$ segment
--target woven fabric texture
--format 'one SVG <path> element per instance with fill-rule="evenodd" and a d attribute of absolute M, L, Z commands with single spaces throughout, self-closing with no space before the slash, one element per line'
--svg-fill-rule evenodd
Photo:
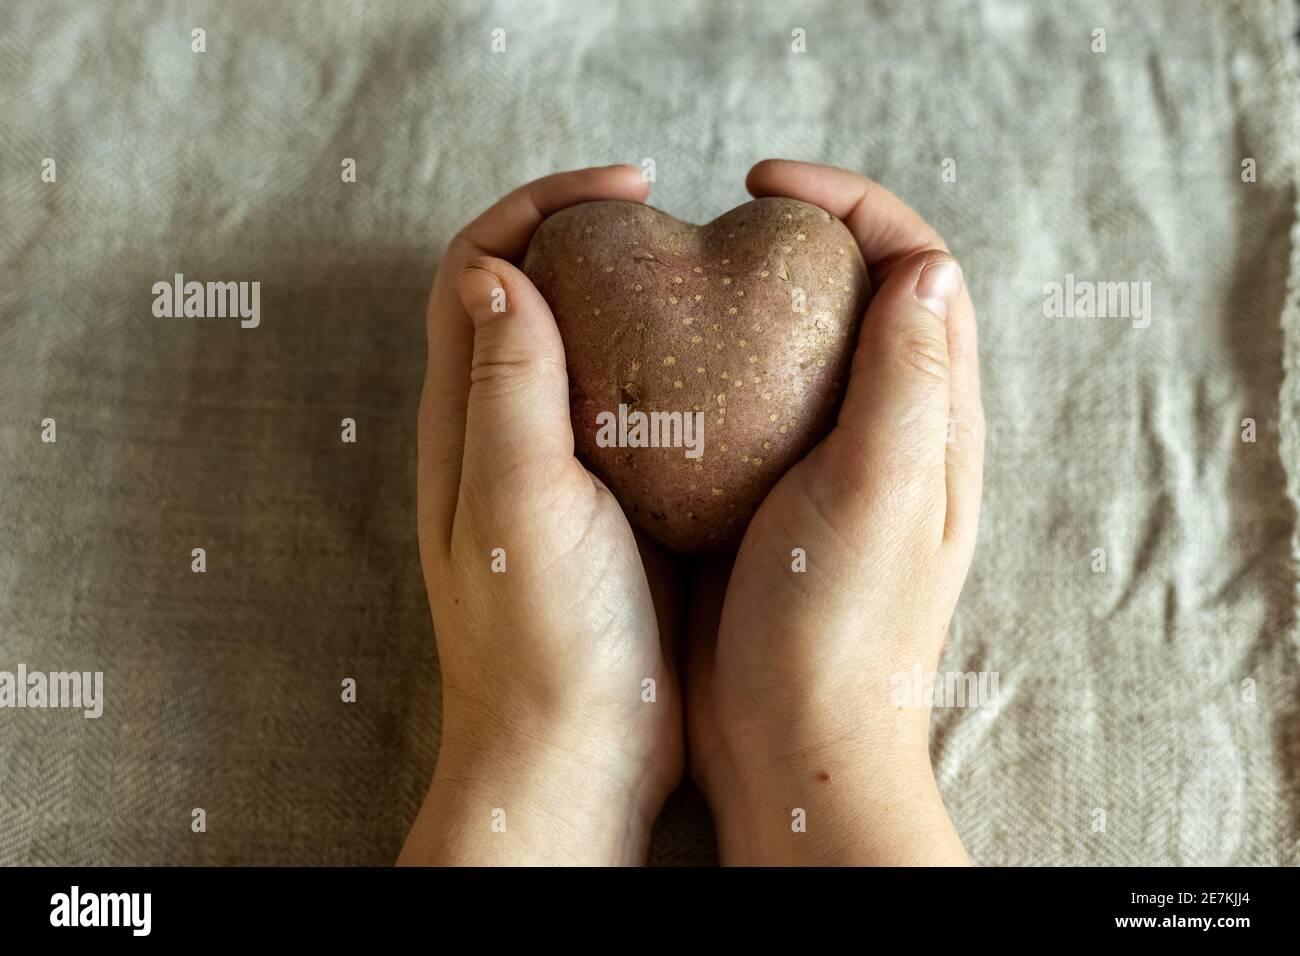
<path fill-rule="evenodd" d="M 0 13 L 0 669 L 104 671 L 103 717 L 50 709 L 0 710 L 0 864 L 384 864 L 394 860 L 432 772 L 439 738 L 439 674 L 415 538 L 415 411 L 424 364 L 423 304 L 441 248 L 464 222 L 511 187 L 557 169 L 654 158 L 656 207 L 700 223 L 745 200 L 744 173 L 758 159 L 780 155 L 861 169 L 913 203 L 960 256 L 979 315 L 989 442 L 981 541 L 942 668 L 999 674 L 997 707 L 936 709 L 931 740 L 942 791 L 974 860 L 990 864 L 1300 864 L 1300 668 L 1297 664 L 1296 498 L 1300 497 L 1300 302 L 1295 261 L 1297 138 L 1293 9 L 1287 2 L 933 2 L 286 3 L 6 0 Z M 261 283 L 261 322 L 155 318 L 151 287 L 175 276 Z M 1045 284 L 1082 281 L 1150 283 L 1149 319 L 1044 317 Z M 655 832 L 654 863 L 707 863 L 715 857 L 706 809 L 689 789 L 674 798 Z M 343 418 L 357 420 L 357 443 L 339 441 Z M 207 573 L 191 572 L 193 548 L 206 549 Z M 347 677 L 357 680 L 356 704 L 339 699 Z M 206 810 L 207 833 L 191 832 L 196 807 Z M 206 30 L 206 53 L 192 52 L 193 29 Z M 41 441 L 45 418 L 56 420 L 57 442 Z"/>

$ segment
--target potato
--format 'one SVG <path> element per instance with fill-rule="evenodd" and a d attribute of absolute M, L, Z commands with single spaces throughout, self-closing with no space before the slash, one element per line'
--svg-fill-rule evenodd
<path fill-rule="evenodd" d="M 703 227 L 685 223 L 645 205 L 619 201 L 590 202 L 567 208 L 545 219 L 531 242 L 522 268 L 552 307 L 565 345 L 576 453 L 618 498 L 631 520 L 660 542 L 680 551 L 699 552 L 734 548 L 766 493 L 831 427 L 842 396 L 858 326 L 870 293 L 868 274 L 853 237 L 840 221 L 816 206 L 785 198 L 765 198 L 743 204 Z"/>

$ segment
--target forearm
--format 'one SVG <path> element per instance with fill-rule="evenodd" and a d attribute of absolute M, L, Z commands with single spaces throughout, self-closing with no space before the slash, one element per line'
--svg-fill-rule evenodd
<path fill-rule="evenodd" d="M 727 758 L 727 771 L 708 787 L 718 833 L 720 861 L 732 865 L 968 865 L 968 860 L 938 791 L 923 738 L 900 744 L 901 732 L 892 746 L 859 734 L 844 742 L 742 751 L 740 756 Z"/>
<path fill-rule="evenodd" d="M 612 784 L 608 770 L 577 754 L 513 752 L 472 747 L 445 741 L 431 786 L 399 858 L 398 865 L 638 865 L 644 862 L 652 819 L 639 807 L 637 796 Z"/>
<path fill-rule="evenodd" d="M 967 865 L 968 861 L 932 778 L 896 778 L 883 788 L 879 782 L 856 779 L 821 779 L 810 774 L 795 779 L 769 780 L 764 790 L 716 813 L 720 860 L 724 865 L 853 865 L 872 866 Z"/>

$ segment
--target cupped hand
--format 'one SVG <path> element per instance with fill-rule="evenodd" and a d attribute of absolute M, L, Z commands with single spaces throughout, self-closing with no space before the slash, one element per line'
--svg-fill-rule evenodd
<path fill-rule="evenodd" d="M 568 205 L 602 198 L 643 202 L 649 189 L 634 166 L 613 166 L 547 176 L 510 194 L 465 228 L 451 243 L 436 275 L 427 314 L 428 368 L 419 412 L 418 535 L 442 673 L 443 737 L 433 783 L 399 863 L 626 863 L 643 861 L 651 822 L 681 775 L 683 760 L 681 709 L 669 635 L 661 635 L 652 590 L 635 538 L 617 501 L 574 457 L 564 350 L 552 313 L 534 285 L 514 266 L 543 218 Z"/>
<path fill-rule="evenodd" d="M 864 318 L 842 409 L 833 430 L 776 485 L 753 518 L 729 573 L 725 562 L 706 570 L 696 592 L 688 673 L 688 722 L 692 771 L 714 810 L 723 862 L 963 863 L 966 859 L 935 786 L 927 746 L 929 706 L 899 696 L 901 677 L 934 672 L 973 553 L 981 494 L 984 428 L 980 398 L 974 310 L 957 264 L 934 229 L 883 187 L 843 169 L 767 160 L 752 169 L 746 185 L 755 196 L 783 195 L 817 204 L 846 222 L 870 267 L 875 293 Z"/>

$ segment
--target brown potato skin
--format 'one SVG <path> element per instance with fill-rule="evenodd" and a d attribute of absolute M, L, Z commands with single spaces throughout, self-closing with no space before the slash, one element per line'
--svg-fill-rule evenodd
<path fill-rule="evenodd" d="M 565 345 L 576 454 L 610 487 L 634 523 L 668 547 L 687 553 L 723 550 L 737 546 L 755 510 L 777 480 L 829 430 L 839 407 L 860 322 L 870 295 L 869 276 L 853 237 L 838 219 L 816 206 L 786 198 L 762 198 L 743 204 L 702 227 L 685 223 L 643 204 L 601 200 L 569 207 L 547 218 L 536 231 L 521 267 L 552 307 Z M 642 411 L 701 411 L 705 413 L 703 457 L 688 460 L 682 448 L 601 448 L 596 442 L 598 412 L 617 412 L 620 402 Z M 803 312 L 794 309 L 796 287 L 806 293 Z"/>

